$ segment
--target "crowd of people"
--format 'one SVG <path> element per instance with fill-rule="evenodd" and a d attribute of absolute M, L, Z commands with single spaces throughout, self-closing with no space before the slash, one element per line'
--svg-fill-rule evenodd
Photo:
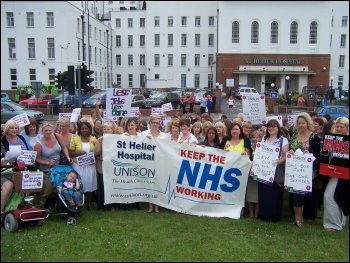
<path fill-rule="evenodd" d="M 281 126 L 276 119 L 271 119 L 265 126 L 257 127 L 244 119 L 244 115 L 240 114 L 231 121 L 223 114 L 221 120 L 214 123 L 209 113 L 205 112 L 204 102 L 207 103 L 207 96 L 203 95 L 200 112 L 196 112 L 190 115 L 180 114 L 171 116 L 171 120 L 165 125 L 163 120 L 165 116 L 157 115 L 150 115 L 148 123 L 141 120 L 141 116 L 128 118 L 122 118 L 117 121 L 104 120 L 97 100 L 96 109 L 92 111 L 90 119 L 80 118 L 77 124 L 73 124 L 67 119 L 58 120 L 56 127 L 49 123 L 44 123 L 40 128 L 34 119 L 24 129 L 24 135 L 20 135 L 20 129 L 15 120 L 9 120 L 2 128 L 2 154 L 1 165 L 13 161 L 5 158 L 6 154 L 13 145 L 20 145 L 22 150 L 33 150 L 37 151 L 36 164 L 44 173 L 50 173 L 50 169 L 58 163 L 59 155 L 62 149 L 71 164 L 74 171 L 81 176 L 85 196 L 87 201 L 85 206 L 88 211 L 93 210 L 93 202 L 96 201 L 98 210 L 116 210 L 119 204 L 105 204 L 104 197 L 103 170 L 102 166 L 103 156 L 103 149 L 102 145 L 104 134 L 119 134 L 125 138 L 136 137 L 142 137 L 154 138 L 182 143 L 197 144 L 203 147 L 212 147 L 223 150 L 241 153 L 253 161 L 257 143 L 272 145 L 281 148 L 281 153 L 275 164 L 284 166 L 286 159 L 286 153 L 293 153 L 299 149 L 304 153 L 312 153 L 316 160 L 320 159 L 321 150 L 320 146 L 324 133 L 334 133 L 344 135 L 349 135 L 349 118 L 342 117 L 335 120 L 314 116 L 304 112 L 297 115 L 294 124 L 290 125 L 286 119 Z M 312 195 L 308 196 L 301 194 L 289 194 L 290 210 L 294 225 L 301 227 L 305 224 L 304 219 L 314 220 L 319 209 L 323 206 L 324 211 L 323 224 L 324 228 L 330 231 L 342 230 L 345 224 L 348 213 L 348 193 L 348 180 L 325 176 L 319 174 L 317 165 L 315 161 Z M 245 201 L 246 205 L 241 212 L 242 217 L 249 213 L 249 217 L 276 223 L 281 219 L 284 196 L 287 195 L 283 187 L 274 182 L 272 186 L 261 183 L 248 176 Z M 11 172 L 4 172 L 1 176 L 1 217 L 3 222 L 4 208 L 13 190 L 13 180 Z M 77 163 L 77 157 L 94 152 L 96 163 L 82 166 Z M 160 213 L 160 207 L 149 202 L 147 213 Z M 70 205 L 76 204 L 82 206 L 80 197 L 71 196 L 69 200 Z M 46 198 L 45 207 L 52 209 L 55 205 L 55 199 Z M 124 210 L 140 209 L 140 204 L 124 204 Z M 230 102 L 229 106 L 234 106 L 234 102 Z M 79 188 L 79 184 L 73 187 Z"/>

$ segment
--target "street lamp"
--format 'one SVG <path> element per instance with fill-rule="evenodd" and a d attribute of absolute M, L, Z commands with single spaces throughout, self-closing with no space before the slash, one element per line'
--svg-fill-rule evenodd
<path fill-rule="evenodd" d="M 274 89 L 275 85 L 274 83 L 271 83 L 271 88 Z"/>
<path fill-rule="evenodd" d="M 331 83 L 330 92 L 331 90 L 330 99 L 330 105 L 332 103 L 333 93 L 333 86 L 332 88 L 334 77 L 332 76 L 330 77 Z"/>
<path fill-rule="evenodd" d="M 213 88 L 214 81 L 212 80 L 214 80 L 213 76 L 213 72 L 212 69 L 214 64 L 215 66 L 216 62 L 217 61 L 213 61 L 211 64 L 211 70 L 212 82 L 212 86 Z"/>
<path fill-rule="evenodd" d="M 286 76 L 287 92 L 289 92 L 289 83 L 290 77 L 288 76 Z"/>

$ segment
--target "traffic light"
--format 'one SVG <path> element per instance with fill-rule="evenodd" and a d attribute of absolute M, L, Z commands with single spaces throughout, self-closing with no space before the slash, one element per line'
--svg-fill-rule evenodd
<path fill-rule="evenodd" d="M 63 71 L 65 72 L 61 73 L 61 85 L 64 89 L 68 91 L 68 71 Z"/>
<path fill-rule="evenodd" d="M 68 85 L 66 89 L 69 93 L 69 95 L 75 95 L 75 88 L 74 71 L 74 66 L 68 66 L 68 81 L 67 85 Z"/>
<path fill-rule="evenodd" d="M 94 87 L 93 86 L 89 86 L 90 83 L 94 81 L 94 78 L 90 78 L 88 77 L 94 73 L 94 71 L 92 70 L 87 70 L 87 68 L 85 64 L 81 69 L 81 87 L 84 91 L 85 94 L 90 91 L 94 89 Z"/>
<path fill-rule="evenodd" d="M 55 77 L 55 85 L 60 91 L 62 84 L 62 79 L 61 72 L 58 72 L 56 76 Z"/>

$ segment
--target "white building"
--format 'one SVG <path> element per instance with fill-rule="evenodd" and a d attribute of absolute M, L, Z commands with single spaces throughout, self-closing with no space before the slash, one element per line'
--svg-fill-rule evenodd
<path fill-rule="evenodd" d="M 57 71 L 66 71 L 68 65 L 79 66 L 84 61 L 94 72 L 94 86 L 102 90 L 114 85 L 122 87 L 146 87 L 150 88 L 171 87 L 214 87 L 216 83 L 223 84 L 224 89 L 237 88 L 239 82 L 244 82 L 262 92 L 273 85 L 280 87 L 282 91 L 301 91 L 304 86 L 330 86 L 330 76 L 334 77 L 333 86 L 345 89 L 349 81 L 349 50 L 348 29 L 349 1 L 321 1 L 316 3 L 312 1 L 274 1 L 202 1 L 148 1 L 144 7 L 144 1 L 93 1 L 43 2 L 1 1 L 2 20 L 1 27 L 3 36 L 1 48 L 2 60 L 2 89 L 16 89 L 17 85 L 28 84 L 34 80 L 53 84 Z M 82 34 L 83 15 L 86 26 L 85 34 Z M 83 42 L 85 46 L 86 54 L 83 59 Z"/>

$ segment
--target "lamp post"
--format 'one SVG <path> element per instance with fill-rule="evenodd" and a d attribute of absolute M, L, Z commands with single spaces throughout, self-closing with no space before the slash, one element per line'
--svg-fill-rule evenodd
<path fill-rule="evenodd" d="M 330 92 L 331 90 L 330 94 L 331 92 L 330 97 L 330 105 L 332 103 L 333 95 L 333 86 L 332 88 L 334 77 L 332 76 L 330 77 L 331 83 Z"/>
<path fill-rule="evenodd" d="M 287 92 L 289 92 L 289 84 L 290 76 L 286 76 L 286 82 L 287 86 L 286 84 L 287 88 Z"/>
<path fill-rule="evenodd" d="M 211 73 L 212 79 L 211 83 L 212 83 L 211 87 L 213 88 L 214 82 L 213 72 L 212 69 L 214 64 L 216 64 L 216 63 L 214 60 L 211 64 Z"/>
<path fill-rule="evenodd" d="M 274 83 L 271 83 L 271 88 L 274 89 L 275 85 Z"/>

